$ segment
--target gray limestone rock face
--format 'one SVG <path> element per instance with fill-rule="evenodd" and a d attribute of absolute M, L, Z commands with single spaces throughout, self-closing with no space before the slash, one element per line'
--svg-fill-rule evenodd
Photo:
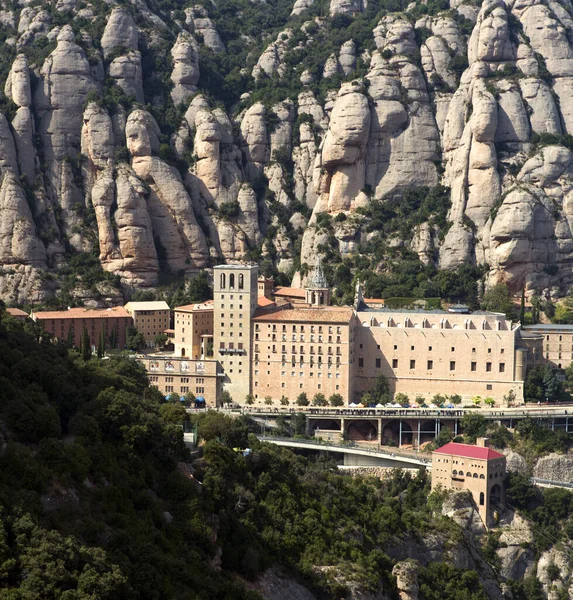
<path fill-rule="evenodd" d="M 366 11 L 367 1 L 365 0 L 330 0 L 330 16 L 334 16 L 338 14 L 342 14 L 353 15 Z"/>
<path fill-rule="evenodd" d="M 112 11 L 101 39 L 100 42 L 104 55 L 104 59 L 108 57 L 110 53 L 118 48 L 125 48 L 131 50 L 138 50 L 139 36 L 139 30 L 128 11 L 122 7 L 115 7 Z"/>
<path fill-rule="evenodd" d="M 215 25 L 212 20 L 208 17 L 207 12 L 203 7 L 197 5 L 193 7 L 185 9 L 186 19 L 186 23 L 191 32 L 195 32 L 202 37 L 204 45 L 216 54 L 221 54 L 226 52 L 226 48 L 220 37 Z"/>
<path fill-rule="evenodd" d="M 46 253 L 45 248 L 38 236 L 31 212 L 23 190 L 15 173 L 9 169 L 4 169 L 0 186 L 0 213 L 2 217 L 0 221 L 0 265 L 27 265 L 38 268 L 45 267 L 46 263 Z"/>
<path fill-rule="evenodd" d="M 569 454 L 562 455 L 556 454 L 550 454 L 550 455 L 540 458 L 535 465 L 533 469 L 533 476 L 537 478 L 553 481 L 564 481 L 569 482 L 573 480 L 573 455 Z"/>
<path fill-rule="evenodd" d="M 198 51 L 196 42 L 191 35 L 183 31 L 179 35 L 171 51 L 171 55 L 173 59 L 173 70 L 171 76 L 171 80 L 174 86 L 171 92 L 171 96 L 175 105 L 186 103 L 197 90 L 196 86 L 200 78 Z"/>
<path fill-rule="evenodd" d="M 109 75 L 125 93 L 129 97 L 133 98 L 136 102 L 141 103 L 145 102 L 143 90 L 142 76 L 141 55 L 139 51 L 133 50 L 122 56 L 116 57 L 110 64 L 108 68 Z"/>
<path fill-rule="evenodd" d="M 19 107 L 30 107 L 32 99 L 31 94 L 30 76 L 27 59 L 24 54 L 19 54 L 13 63 L 5 85 L 5 95 L 9 98 Z"/>
<path fill-rule="evenodd" d="M 396 578 L 396 585 L 400 599 L 401 600 L 418 600 L 419 587 L 418 580 L 418 572 L 420 565 L 414 560 L 399 561 L 392 569 L 392 573 Z"/>

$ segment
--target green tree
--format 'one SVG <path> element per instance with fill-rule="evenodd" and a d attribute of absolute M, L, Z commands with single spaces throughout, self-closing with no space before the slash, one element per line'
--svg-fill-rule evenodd
<path fill-rule="evenodd" d="M 306 393 L 305 392 L 301 392 L 298 396 L 296 402 L 297 406 L 309 406 L 310 402 L 309 401 Z"/>
<path fill-rule="evenodd" d="M 506 314 L 510 319 L 514 318 L 516 315 L 515 307 L 511 298 L 508 287 L 504 284 L 498 284 L 489 288 L 486 292 L 481 303 L 481 308 L 484 310 Z"/>
<path fill-rule="evenodd" d="M 344 401 L 342 396 L 338 393 L 335 393 L 330 396 L 329 401 L 330 405 L 333 407 L 339 407 L 344 405 Z"/>
<path fill-rule="evenodd" d="M 520 308 L 520 322 L 522 326 L 525 325 L 525 287 L 523 287 L 522 290 Z"/>
<path fill-rule="evenodd" d="M 172 403 L 179 403 L 180 401 L 180 396 L 179 394 L 175 392 L 171 392 L 168 396 L 167 398 L 167 402 Z"/>
<path fill-rule="evenodd" d="M 545 366 L 543 374 L 543 387 L 545 399 L 551 401 L 557 398 L 560 393 L 560 384 L 557 379 L 556 372 L 548 362 Z"/>
<path fill-rule="evenodd" d="M 88 332 L 85 326 L 82 333 L 81 344 L 81 350 L 82 356 L 84 361 L 88 361 L 92 356 L 92 350 L 90 337 Z"/>
<path fill-rule="evenodd" d="M 449 395 L 449 400 L 452 404 L 457 405 L 461 404 L 462 400 L 462 397 L 458 394 L 454 394 L 450 396 Z"/>
<path fill-rule="evenodd" d="M 440 407 L 444 405 L 446 401 L 446 397 L 444 395 L 440 394 L 435 394 L 432 399 L 432 403 L 437 406 L 441 406 Z"/>
<path fill-rule="evenodd" d="M 329 405 L 324 394 L 320 393 L 316 393 L 313 398 L 312 403 L 313 406 L 317 406 L 322 407 Z"/>
<path fill-rule="evenodd" d="M 544 368 L 540 366 L 536 366 L 527 370 L 526 378 L 524 386 L 524 396 L 526 402 L 541 402 L 544 398 Z"/>
<path fill-rule="evenodd" d="M 553 317 L 551 319 L 552 323 L 563 324 L 569 324 L 573 323 L 573 296 L 567 296 L 556 305 Z"/>
<path fill-rule="evenodd" d="M 144 336 L 133 326 L 128 326 L 126 332 L 126 345 L 128 349 L 135 352 L 139 352 L 145 348 L 146 344 Z"/>
<path fill-rule="evenodd" d="M 189 280 L 187 288 L 188 303 L 200 303 L 212 298 L 211 289 L 209 285 L 209 279 L 207 271 L 203 270 L 197 275 Z"/>
<path fill-rule="evenodd" d="M 196 398 L 195 394 L 190 391 L 184 394 L 185 401 L 185 405 L 189 407 L 189 406 L 193 406 L 195 403 Z"/>
<path fill-rule="evenodd" d="M 154 339 L 154 343 L 157 348 L 163 348 L 168 342 L 168 338 L 166 334 L 164 333 L 160 333 L 156 335 Z"/>
<path fill-rule="evenodd" d="M 494 399 L 490 397 L 486 397 L 484 400 L 484 404 L 489 407 L 492 408 L 495 406 L 495 401 Z"/>
<path fill-rule="evenodd" d="M 294 435 L 304 435 L 306 432 L 306 415 L 303 413 L 295 413 L 291 419 L 291 425 Z"/>
<path fill-rule="evenodd" d="M 469 412 L 464 415 L 461 422 L 461 428 L 464 434 L 464 437 L 467 438 L 470 443 L 474 443 L 477 438 L 485 436 L 487 424 L 485 417 L 483 415 Z"/>
<path fill-rule="evenodd" d="M 233 403 L 233 400 L 228 390 L 223 390 L 220 397 L 221 404 L 225 405 L 229 405 Z"/>
<path fill-rule="evenodd" d="M 97 355 L 99 359 L 103 358 L 105 354 L 105 338 L 104 333 L 105 332 L 101 331 L 98 338 Z"/>
<path fill-rule="evenodd" d="M 290 403 L 289 399 L 285 396 L 281 396 L 280 401 L 281 406 L 288 406 Z"/>
<path fill-rule="evenodd" d="M 181 424 L 185 421 L 187 417 L 187 413 L 184 406 L 181 405 L 181 403 L 170 403 L 172 402 L 163 404 L 159 407 L 159 414 L 164 421 L 168 423 L 177 424 Z"/>
<path fill-rule="evenodd" d="M 409 403 L 409 398 L 407 394 L 401 392 L 394 395 L 394 402 L 399 404 L 403 406 Z"/>
<path fill-rule="evenodd" d="M 245 404 L 250 406 L 254 404 L 255 403 L 255 399 L 253 395 L 251 394 L 247 394 L 245 398 Z"/>
<path fill-rule="evenodd" d="M 272 397 L 270 396 L 266 396 L 264 400 L 264 404 L 267 405 L 272 405 L 273 403 Z"/>
<path fill-rule="evenodd" d="M 503 396 L 503 401 L 506 405 L 506 406 L 510 407 L 514 405 L 516 399 L 516 395 L 514 390 L 512 388 L 507 394 Z"/>
<path fill-rule="evenodd" d="M 388 403 L 389 399 L 389 387 L 387 379 L 384 375 L 380 374 L 376 379 L 374 385 L 370 391 L 373 402 L 378 403 L 384 404 Z"/>

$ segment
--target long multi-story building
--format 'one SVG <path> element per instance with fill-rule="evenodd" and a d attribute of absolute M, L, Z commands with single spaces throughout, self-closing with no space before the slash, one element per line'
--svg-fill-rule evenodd
<path fill-rule="evenodd" d="M 392 393 L 400 392 L 429 399 L 435 394 L 459 395 L 464 398 L 479 396 L 500 399 L 511 391 L 518 397 L 522 397 L 527 365 L 527 348 L 520 345 L 520 326 L 506 319 L 505 315 L 478 311 L 471 313 L 454 313 L 442 310 L 426 311 L 403 310 L 399 311 L 380 308 L 369 308 L 361 302 L 355 313 L 360 324 L 355 330 L 355 350 L 357 359 L 353 371 L 354 386 L 353 393 L 355 399 L 371 388 L 373 379 L 380 375 L 386 376 Z"/>
<path fill-rule="evenodd" d="M 561 324 L 538 324 L 527 326 L 524 328 L 527 333 L 533 340 L 536 336 L 538 340 L 538 348 L 534 348 L 533 344 L 530 344 L 532 349 L 532 355 L 541 353 L 542 360 L 546 363 L 550 364 L 553 368 L 564 369 L 571 365 L 573 361 L 573 325 Z"/>
<path fill-rule="evenodd" d="M 328 398 L 339 393 L 346 403 L 356 402 L 371 389 L 381 375 L 386 379 L 391 394 L 401 392 L 430 401 L 434 395 L 459 395 L 466 400 L 474 396 L 491 397 L 498 402 L 513 392 L 518 399 L 522 398 L 527 366 L 539 363 L 540 335 L 529 333 L 522 336 L 521 327 L 501 314 L 470 310 L 458 305 L 449 310 L 401 310 L 385 308 L 383 303 L 364 299 L 358 285 L 354 306 L 330 307 L 330 290 L 319 265 L 309 278 L 303 294 L 298 289 L 292 299 L 273 292 L 272 281 L 258 277 L 258 267 L 249 265 L 222 265 L 214 268 L 214 301 L 176 308 L 174 323 L 174 358 L 187 360 L 191 371 L 197 362 L 207 364 L 209 357 L 208 348 L 213 350 L 213 381 L 218 382 L 205 389 L 207 404 L 217 404 L 222 391 L 227 391 L 234 402 L 242 404 L 252 395 L 255 401 L 278 404 L 286 398 L 292 405 L 303 391 L 310 400 L 318 393 Z M 200 388 L 202 384 L 178 380 L 171 372 L 159 369 L 154 381 L 162 391 Z"/>
<path fill-rule="evenodd" d="M 69 342 L 76 347 L 81 347 L 84 330 L 89 335 L 91 346 L 95 349 L 98 345 L 102 333 L 106 344 L 108 348 L 126 349 L 126 328 L 134 323 L 132 317 L 123 307 L 113 307 L 115 308 L 101 309 L 71 308 L 65 311 L 52 311 L 32 312 L 29 316 L 36 322 L 42 324 L 45 330 L 53 335 L 57 339 Z"/>

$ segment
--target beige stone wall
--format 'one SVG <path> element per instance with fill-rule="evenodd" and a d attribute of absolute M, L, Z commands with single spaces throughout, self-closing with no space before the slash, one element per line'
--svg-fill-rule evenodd
<path fill-rule="evenodd" d="M 489 525 L 488 513 L 490 508 L 489 503 L 491 490 L 496 485 L 500 485 L 502 502 L 504 498 L 504 481 L 506 466 L 506 457 L 489 461 L 472 458 L 466 458 L 453 455 L 447 455 L 433 452 L 432 459 L 432 490 L 439 486 L 444 489 L 467 490 L 471 492 L 484 524 Z"/>
<path fill-rule="evenodd" d="M 191 392 L 197 396 L 202 395 L 205 399 L 208 406 L 216 406 L 220 390 L 217 360 L 189 360 L 181 357 L 160 355 L 147 355 L 137 358 L 147 370 L 151 385 L 155 386 L 165 395 L 175 392 L 181 395 Z"/>
<path fill-rule="evenodd" d="M 143 335 L 146 342 L 149 347 L 154 346 L 155 337 L 170 327 L 170 310 L 133 310 L 132 313 L 134 324 L 138 331 Z"/>
<path fill-rule="evenodd" d="M 528 326 L 527 331 L 537 333 L 543 337 L 542 342 L 542 355 L 544 360 L 556 368 L 566 368 L 573 362 L 573 327 L 564 326 L 560 329 L 548 330 L 541 328 L 537 328 L 534 326 Z"/>
<path fill-rule="evenodd" d="M 355 331 L 355 344 L 356 360 L 354 366 L 355 383 L 354 398 L 359 398 L 362 393 L 369 390 L 377 376 L 381 374 L 388 379 L 392 392 L 404 392 L 412 397 L 419 395 L 429 399 L 437 393 L 450 395 L 458 394 L 467 399 L 473 396 L 492 397 L 499 401 L 512 389 L 520 399 L 523 394 L 522 368 L 516 373 L 516 329 L 504 320 L 497 325 L 499 319 L 492 319 L 486 322 L 487 329 L 482 329 L 483 318 L 472 315 L 431 315 L 416 313 L 412 316 L 407 313 L 375 313 L 368 312 L 357 314 L 361 324 Z M 478 328 L 464 328 L 469 317 Z"/>
<path fill-rule="evenodd" d="M 264 317 L 258 317 L 253 329 L 253 394 L 257 400 L 262 401 L 269 395 L 278 406 L 281 397 L 285 395 L 293 406 L 300 392 L 305 392 L 311 402 L 314 394 L 323 393 L 328 399 L 331 394 L 340 393 L 345 401 L 350 395 L 350 374 L 353 357 L 352 346 L 352 334 L 350 325 L 314 322 L 264 322 Z"/>
<path fill-rule="evenodd" d="M 213 335 L 213 321 L 214 309 L 204 309 L 174 311 L 174 325 L 175 335 L 174 340 L 175 354 L 178 356 L 186 356 L 195 359 L 199 359 L 203 356 L 202 349 L 202 335 Z"/>

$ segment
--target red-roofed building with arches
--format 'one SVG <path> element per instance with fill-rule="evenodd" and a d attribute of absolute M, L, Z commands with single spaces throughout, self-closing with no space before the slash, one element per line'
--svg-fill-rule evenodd
<path fill-rule="evenodd" d="M 464 444 L 451 442 L 439 448 L 432 453 L 432 490 L 439 488 L 450 490 L 467 490 L 471 492 L 485 526 L 489 527 L 495 520 L 495 515 L 503 505 L 505 501 L 505 490 L 506 456 L 488 447 L 486 438 L 478 438 L 477 445 Z"/>

